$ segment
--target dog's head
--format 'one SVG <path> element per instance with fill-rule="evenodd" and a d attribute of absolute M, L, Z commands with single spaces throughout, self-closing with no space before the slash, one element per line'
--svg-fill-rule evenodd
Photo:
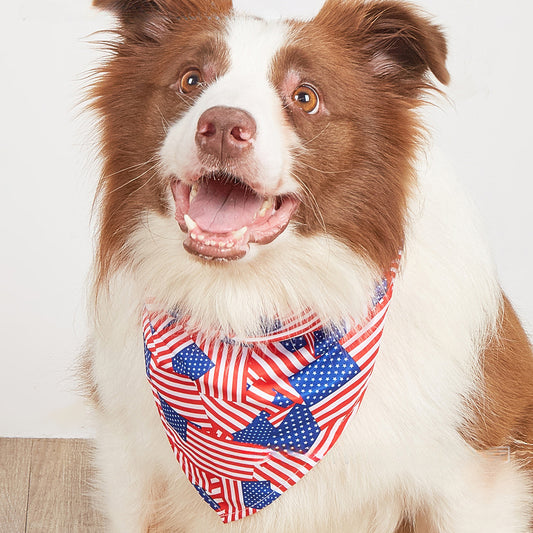
<path fill-rule="evenodd" d="M 283 21 L 270 22 L 235 14 L 229 0 L 95 0 L 96 6 L 113 10 L 119 18 L 118 36 L 109 46 L 112 53 L 93 91 L 94 103 L 102 118 L 104 169 L 101 187 L 103 201 L 100 259 L 104 269 L 124 251 L 127 240 L 149 210 L 176 219 L 176 233 L 195 260 L 242 260 L 252 247 L 258 253 L 285 234 L 312 235 L 326 233 L 379 266 L 389 265 L 403 242 L 405 207 L 411 176 L 411 163 L 420 131 L 415 111 L 426 89 L 432 88 L 431 73 L 442 82 L 449 80 L 445 66 L 446 44 L 440 30 L 410 6 L 391 0 L 329 0 L 311 22 Z"/>

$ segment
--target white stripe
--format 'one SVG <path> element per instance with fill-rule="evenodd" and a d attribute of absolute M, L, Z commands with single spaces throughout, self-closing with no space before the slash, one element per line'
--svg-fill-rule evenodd
<path fill-rule="evenodd" d="M 180 351 L 184 348 L 194 343 L 187 334 L 183 333 L 177 336 L 175 331 L 169 331 L 166 335 L 162 336 L 154 336 L 155 340 L 153 341 L 156 346 L 156 350 L 160 351 L 167 350 L 173 352 Z"/>
<path fill-rule="evenodd" d="M 290 480 L 289 479 L 293 481 L 295 484 L 300 478 L 301 480 L 301 476 L 299 476 L 295 473 L 289 470 L 282 465 L 278 464 L 279 463 L 273 464 L 272 463 L 268 465 L 279 473 L 284 474 L 285 478 L 285 479 Z"/>
<path fill-rule="evenodd" d="M 159 367 L 150 365 L 150 370 L 154 370 L 152 371 L 150 376 L 157 377 L 157 381 L 169 387 L 174 387 L 180 389 L 172 394 L 180 394 L 195 393 L 198 398 L 198 390 L 195 384 L 191 381 L 186 378 L 176 375 L 171 375 L 167 372 L 161 371 Z"/>
<path fill-rule="evenodd" d="M 242 477 L 249 477 L 252 475 L 254 466 L 253 464 L 248 465 L 242 460 L 236 465 L 228 465 L 226 469 L 223 463 L 216 460 L 217 455 L 215 452 L 215 459 L 197 444 L 195 445 L 188 440 L 184 442 L 171 427 L 165 423 L 165 425 L 171 433 L 171 441 L 182 443 L 182 451 L 191 462 L 198 465 L 198 467 L 216 476 L 220 476 L 221 473 L 230 477 L 242 474 Z"/>
<path fill-rule="evenodd" d="M 275 364 L 279 368 L 284 375 L 288 377 L 293 375 L 293 372 L 288 368 L 283 360 L 279 356 L 275 354 L 269 349 L 268 345 L 261 345 L 260 347 L 262 353 L 268 356 L 271 361 L 268 363 L 272 365 Z M 303 368 L 300 364 L 297 365 Z"/>
<path fill-rule="evenodd" d="M 188 432 L 188 437 L 187 442 L 191 443 L 199 443 L 216 455 L 220 455 L 220 451 L 222 448 L 224 455 L 230 455 L 235 462 L 242 459 L 254 465 L 256 461 L 261 461 L 268 455 L 270 450 L 252 450 L 249 445 L 243 444 L 237 442 L 231 441 L 231 445 L 229 445 L 216 439 L 212 438 L 193 427 Z M 194 441 L 189 439 L 190 434 L 194 437 Z"/>
<path fill-rule="evenodd" d="M 161 395 L 164 400 L 174 409 L 175 404 L 179 409 L 179 414 L 193 423 L 202 427 L 210 428 L 212 425 L 210 419 L 202 412 L 193 411 L 186 405 L 181 406 L 178 402 L 163 395 Z M 152 390 L 156 396 L 159 391 L 152 385 Z"/>
<path fill-rule="evenodd" d="M 245 385 L 245 374 L 249 353 L 249 349 L 243 346 L 238 363 L 237 376 L 237 402 L 242 403 L 246 392 Z"/>
<path fill-rule="evenodd" d="M 354 378 L 332 393 L 333 396 L 337 396 L 337 399 L 329 405 L 328 410 L 334 409 L 350 397 L 358 393 L 358 392 L 364 385 L 368 381 L 369 375 L 374 366 L 370 365 L 354 377 Z M 331 395 L 313 405 L 309 408 L 313 415 L 316 411 L 318 416 L 320 416 L 319 411 L 331 402 Z M 347 390 L 354 386 L 354 381 L 359 383 L 350 391 Z"/>
<path fill-rule="evenodd" d="M 254 360 L 264 369 L 266 373 L 274 382 L 280 388 L 286 391 L 290 391 L 293 395 L 299 395 L 295 390 L 290 384 L 286 383 L 280 379 L 266 361 L 263 361 L 261 357 L 255 357 L 254 353 Z"/>
<path fill-rule="evenodd" d="M 388 302 L 370 321 L 363 325 L 362 329 L 348 342 L 352 343 L 356 341 L 376 325 L 386 313 L 391 302 Z"/>
<path fill-rule="evenodd" d="M 158 374 L 154 373 L 152 375 L 152 379 L 155 389 L 159 392 L 163 392 L 163 396 L 171 399 L 177 404 L 183 405 L 188 410 L 199 410 L 203 408 L 199 400 L 198 390 L 188 390 L 174 391 L 168 388 L 164 382 L 160 379 Z"/>
<path fill-rule="evenodd" d="M 209 413 L 210 418 L 219 426 L 226 431 L 231 434 L 238 430 L 235 427 L 243 429 L 243 423 L 246 425 L 251 423 L 254 418 L 242 413 L 232 409 L 231 410 L 231 406 L 228 406 L 228 410 L 237 412 L 241 420 L 234 418 L 226 413 L 221 413 L 220 417 L 216 414 L 217 406 L 210 402 L 208 397 L 204 397 L 205 403 L 210 405 L 211 409 Z M 228 425 L 227 420 L 228 418 L 233 424 L 233 426 Z M 226 416 L 226 420 L 222 418 Z"/>
<path fill-rule="evenodd" d="M 189 334 L 182 330 L 179 334 L 177 328 L 171 328 L 167 329 L 164 333 L 161 333 L 165 326 L 164 326 L 157 332 L 157 337 L 162 343 L 166 343 L 169 338 L 172 344 L 181 343 L 184 339 L 188 339 L 192 341 Z"/>
<path fill-rule="evenodd" d="M 290 488 L 295 483 L 291 483 L 285 479 L 279 476 L 274 472 L 265 469 L 260 467 L 256 472 L 256 478 L 261 481 L 270 481 L 270 479 L 274 479 L 278 485 L 282 485 L 286 489 Z M 265 473 L 262 477 L 260 473 L 261 471 Z M 271 466 L 273 465 L 268 465 Z"/>
<path fill-rule="evenodd" d="M 242 494 L 241 485 L 240 483 L 230 483 L 232 498 L 233 503 L 234 501 L 234 506 L 236 509 L 237 512 L 241 506 L 242 504 L 243 506 L 243 498 Z"/>
<path fill-rule="evenodd" d="M 354 362 L 359 365 L 357 366 L 361 367 L 365 366 L 366 363 L 370 361 L 369 366 L 373 366 L 375 363 L 375 359 L 380 348 L 380 344 L 379 342 L 374 345 L 364 356 Z"/>
<path fill-rule="evenodd" d="M 213 395 L 217 398 L 224 398 L 224 390 L 226 385 L 228 392 L 230 398 L 231 398 L 232 384 L 231 379 L 226 380 L 225 378 L 226 370 L 231 371 L 231 366 L 229 363 L 231 359 L 228 353 L 228 345 L 223 343 L 222 348 L 222 354 L 219 361 L 217 361 L 217 365 L 216 369 L 218 373 L 217 384 L 217 394 Z M 217 343 L 217 350 L 220 350 L 221 343 Z"/>
<path fill-rule="evenodd" d="M 205 472 L 198 468 L 197 469 L 199 474 L 202 482 L 203 482 L 203 485 L 200 485 L 206 488 L 209 487 L 209 489 L 211 484 Z"/>
<path fill-rule="evenodd" d="M 255 381 L 259 379 L 260 379 L 259 375 L 251 368 L 249 366 L 248 371 L 248 375 Z"/>
<path fill-rule="evenodd" d="M 321 460 L 331 447 L 331 443 L 337 435 L 337 430 L 339 426 L 343 423 L 344 419 L 341 418 L 333 425 L 329 432 L 328 438 L 324 442 L 320 437 L 313 445 L 308 452 L 309 454 L 314 456 Z"/>
<path fill-rule="evenodd" d="M 195 343 L 191 340 L 179 344 L 173 345 L 158 343 L 154 343 L 153 350 L 153 354 L 155 358 L 159 361 L 166 361 L 170 360 L 179 352 L 180 352 L 187 347 Z M 170 352 L 168 353 L 162 353 L 164 352 Z"/>
<path fill-rule="evenodd" d="M 344 415 L 354 408 L 361 399 L 362 393 L 366 390 L 370 376 L 369 374 L 363 382 L 354 389 L 354 395 L 353 399 L 349 401 L 349 403 L 340 410 L 334 411 L 334 405 L 330 406 L 321 413 L 316 413 L 316 419 L 320 426 L 325 426 L 332 420 L 340 416 L 346 416 Z M 340 400 L 336 403 L 342 403 Z M 346 397 L 342 400 L 346 401 Z"/>
<path fill-rule="evenodd" d="M 212 380 L 214 373 L 208 373 L 205 380 L 200 380 L 202 391 L 208 395 L 215 396 L 215 392 Z M 204 348 L 204 352 L 208 355 L 213 363 L 217 366 L 217 354 L 213 349 L 211 345 L 212 342 L 215 342 L 214 339 L 207 340 Z M 207 385 L 207 392 L 205 389 L 205 385 Z"/>
<path fill-rule="evenodd" d="M 350 349 L 345 348 L 352 357 L 352 358 L 356 358 L 357 354 L 365 350 L 368 346 L 374 342 L 376 338 L 381 334 L 384 328 L 384 323 L 382 322 L 365 340 L 361 342 L 357 342 L 355 346 Z M 349 346 L 353 344 L 353 340 L 345 344 Z M 379 340 L 376 342 L 376 346 L 379 348 L 380 343 Z"/>
<path fill-rule="evenodd" d="M 251 386 L 248 390 L 258 396 L 265 399 L 265 401 L 269 402 L 269 404 L 274 397 L 275 399 L 275 394 L 270 394 L 255 386 Z M 247 398 L 247 401 L 252 401 L 252 399 L 248 400 Z"/>
<path fill-rule="evenodd" d="M 197 450 L 192 450 L 184 447 L 183 452 L 186 456 L 188 460 L 198 465 L 198 467 L 214 475 L 224 475 L 228 477 L 237 476 L 248 477 L 252 474 L 253 470 L 252 468 L 244 469 L 229 467 L 226 469 L 222 464 L 218 463 L 205 454 L 204 454 Z"/>

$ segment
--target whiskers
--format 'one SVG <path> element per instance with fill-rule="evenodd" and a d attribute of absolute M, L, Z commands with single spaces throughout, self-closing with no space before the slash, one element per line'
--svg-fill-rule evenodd
<path fill-rule="evenodd" d="M 109 178 L 138 169 L 141 169 L 147 165 L 151 165 L 141 173 L 116 187 L 106 192 L 108 194 L 112 194 L 136 181 L 140 180 L 150 172 L 154 171 L 152 175 L 149 179 L 144 181 L 133 193 L 145 186 L 149 182 L 154 178 L 160 165 L 158 156 L 156 154 L 146 161 L 130 166 L 109 174 L 101 176 L 101 184 L 105 187 L 105 183 Z"/>
<path fill-rule="evenodd" d="M 164 136 L 166 137 L 171 127 L 171 125 L 169 121 L 164 115 L 161 110 L 159 106 L 155 106 L 160 116 L 161 120 L 162 128 L 163 128 Z"/>
<path fill-rule="evenodd" d="M 319 223 L 320 226 L 324 233 L 327 233 L 327 229 L 325 221 L 318 202 L 315 196 L 311 190 L 304 181 L 295 174 L 291 172 L 291 175 L 294 180 L 297 181 L 301 188 L 302 194 L 300 195 L 300 199 L 303 204 L 310 209 Z"/>
<path fill-rule="evenodd" d="M 143 173 L 138 175 L 115 188 L 111 190 L 108 194 L 112 194 L 134 182 L 139 180 L 151 172 L 152 173 L 150 177 L 142 182 L 135 190 L 130 193 L 130 195 L 134 194 L 150 183 L 154 178 L 157 174 L 157 171 L 159 167 L 159 162 L 157 161 L 149 166 Z"/>
<path fill-rule="evenodd" d="M 298 161 L 298 166 L 308 169 L 321 174 L 334 175 L 350 174 L 354 172 L 354 169 L 327 170 L 315 167 L 303 161 Z"/>
<path fill-rule="evenodd" d="M 307 140 L 299 145 L 304 149 L 310 144 L 325 133 L 329 127 L 331 123 L 327 123 L 324 128 L 313 137 L 312 138 Z"/>
<path fill-rule="evenodd" d="M 161 164 L 157 155 L 153 155 L 152 157 L 143 162 L 129 166 L 109 174 L 104 174 L 101 178 L 98 187 L 98 191 L 93 201 L 92 212 L 94 216 L 100 201 L 107 197 L 109 202 L 109 197 L 113 195 L 118 191 L 128 186 L 133 183 L 138 182 L 138 187 L 133 188 L 126 196 L 118 201 L 114 198 L 113 203 L 113 210 L 112 217 L 119 212 L 125 204 L 127 204 L 130 198 L 143 188 L 150 184 L 160 173 L 160 168 Z M 113 188 L 107 188 L 108 179 L 119 175 L 123 173 L 129 173 L 138 169 L 141 172 L 130 179 Z M 142 179 L 148 175 L 148 179 Z"/>

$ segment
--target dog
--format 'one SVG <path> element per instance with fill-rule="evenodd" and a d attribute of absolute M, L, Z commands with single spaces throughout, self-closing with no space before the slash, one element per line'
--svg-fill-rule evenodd
<path fill-rule="evenodd" d="M 90 107 L 98 114 L 103 168 L 97 198 L 99 215 L 91 313 L 92 334 L 82 364 L 97 426 L 95 458 L 101 503 L 111 531 L 133 533 L 152 531 L 177 532 L 526 533 L 532 531 L 533 357 L 529 340 L 498 281 L 472 207 L 425 132 L 422 109 L 449 81 L 446 40 L 440 28 L 413 6 L 394 0 L 328 0 L 312 21 L 265 20 L 236 13 L 229 0 L 94 0 L 96 6 L 114 13 L 119 21 L 91 90 Z"/>

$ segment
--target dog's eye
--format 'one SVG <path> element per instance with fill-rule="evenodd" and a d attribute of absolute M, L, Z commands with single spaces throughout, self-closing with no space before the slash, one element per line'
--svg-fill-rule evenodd
<path fill-rule="evenodd" d="M 196 89 L 202 84 L 203 80 L 200 70 L 196 69 L 188 69 L 182 76 L 180 80 L 179 86 L 180 92 L 186 94 L 190 93 Z"/>
<path fill-rule="evenodd" d="M 317 92 L 314 88 L 309 85 L 304 84 L 298 87 L 292 94 L 292 98 L 295 104 L 308 114 L 315 114 L 318 112 L 320 103 L 319 97 Z"/>

